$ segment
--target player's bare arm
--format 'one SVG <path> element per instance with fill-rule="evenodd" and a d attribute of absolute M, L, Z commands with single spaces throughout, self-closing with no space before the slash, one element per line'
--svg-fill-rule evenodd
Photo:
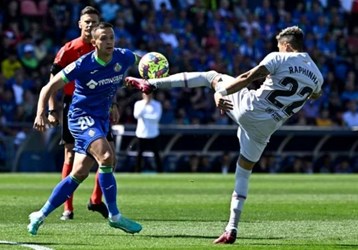
<path fill-rule="evenodd" d="M 216 105 L 220 110 L 227 111 L 232 110 L 233 106 L 231 102 L 224 97 L 224 96 L 235 93 L 246 87 L 252 82 L 265 77 L 270 73 L 265 66 L 261 65 L 258 65 L 252 69 L 238 76 L 232 83 L 228 83 L 225 88 L 218 91 L 214 94 L 214 97 Z"/>
<path fill-rule="evenodd" d="M 116 101 L 116 95 L 115 95 L 112 101 L 112 106 L 110 111 L 111 113 L 111 120 L 112 124 L 117 124 L 119 121 L 120 116 L 119 112 L 118 103 Z"/>
<path fill-rule="evenodd" d="M 47 104 L 49 100 L 50 96 L 58 90 L 64 87 L 65 83 L 63 79 L 62 78 L 62 73 L 58 73 L 51 79 L 49 83 L 44 86 L 41 90 L 38 102 L 37 108 L 37 112 L 33 127 L 37 130 L 41 131 L 41 132 L 46 130 L 46 126 L 49 122 L 46 116 L 47 110 Z"/>
<path fill-rule="evenodd" d="M 56 92 L 55 92 L 50 95 L 48 103 L 48 112 L 49 110 L 48 117 L 49 123 L 54 126 L 58 125 L 59 123 L 59 118 L 58 113 L 56 107 Z M 51 80 L 53 78 L 53 74 L 51 74 L 50 77 Z"/>
<path fill-rule="evenodd" d="M 252 69 L 238 76 L 233 83 L 232 83 L 226 87 L 227 95 L 238 92 L 239 91 L 243 88 L 247 87 L 248 85 L 254 81 L 258 80 L 265 77 L 270 73 L 265 66 L 261 65 L 258 65 Z"/>

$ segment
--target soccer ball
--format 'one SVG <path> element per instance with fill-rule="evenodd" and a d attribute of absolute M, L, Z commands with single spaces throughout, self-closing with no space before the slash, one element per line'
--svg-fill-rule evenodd
<path fill-rule="evenodd" d="M 160 53 L 156 52 L 150 52 L 146 54 L 145 54 L 141 59 L 138 66 L 139 73 L 142 78 L 147 79 L 159 78 L 168 76 L 169 72 L 169 63 L 166 57 Z"/>

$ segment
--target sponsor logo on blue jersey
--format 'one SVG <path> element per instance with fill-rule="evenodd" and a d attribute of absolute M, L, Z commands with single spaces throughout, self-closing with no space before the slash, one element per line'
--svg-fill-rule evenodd
<path fill-rule="evenodd" d="M 116 85 L 120 84 L 123 78 L 123 75 L 118 75 L 111 78 L 106 78 L 98 81 L 98 82 L 92 79 L 87 83 L 86 82 L 86 86 L 91 89 L 95 89 L 97 86 L 101 86 L 109 84 L 116 84 Z"/>

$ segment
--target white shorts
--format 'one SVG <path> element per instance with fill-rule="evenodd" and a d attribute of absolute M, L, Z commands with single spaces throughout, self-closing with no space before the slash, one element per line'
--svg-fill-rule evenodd
<path fill-rule="evenodd" d="M 253 101 L 255 97 L 251 91 L 245 88 L 231 95 L 225 97 L 233 103 L 233 109 L 226 114 L 235 121 L 239 125 L 237 135 L 240 145 L 240 154 L 248 160 L 252 162 L 258 162 L 271 136 L 282 124 L 275 121 L 272 118 L 267 112 L 259 108 L 255 108 Z M 224 84 L 233 80 L 234 78 L 228 75 L 222 75 L 223 82 Z"/>

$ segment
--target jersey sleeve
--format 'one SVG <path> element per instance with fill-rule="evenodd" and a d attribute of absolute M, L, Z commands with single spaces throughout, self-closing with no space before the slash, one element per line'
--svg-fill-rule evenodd
<path fill-rule="evenodd" d="M 72 81 L 76 79 L 80 74 L 80 65 L 79 61 L 74 61 L 67 66 L 61 71 L 62 75 L 62 79 L 67 83 Z"/>
<path fill-rule="evenodd" d="M 129 61 L 131 65 L 132 64 L 135 64 L 136 62 L 136 57 L 135 53 L 130 50 L 126 49 L 126 53 Z"/>
<path fill-rule="evenodd" d="M 51 73 L 54 75 L 61 71 L 62 69 L 66 67 L 69 63 L 66 59 L 66 50 L 64 45 L 57 53 L 51 68 Z"/>
<path fill-rule="evenodd" d="M 128 49 L 117 48 L 118 51 L 124 55 L 125 59 L 128 63 L 128 65 L 131 65 L 135 64 L 137 59 L 136 58 L 136 54 L 132 51 Z"/>
<path fill-rule="evenodd" d="M 276 71 L 279 65 L 281 60 L 278 52 L 273 52 L 271 53 L 270 53 L 261 61 L 259 65 L 261 65 L 265 66 L 270 73 L 270 74 L 274 74 Z"/>

